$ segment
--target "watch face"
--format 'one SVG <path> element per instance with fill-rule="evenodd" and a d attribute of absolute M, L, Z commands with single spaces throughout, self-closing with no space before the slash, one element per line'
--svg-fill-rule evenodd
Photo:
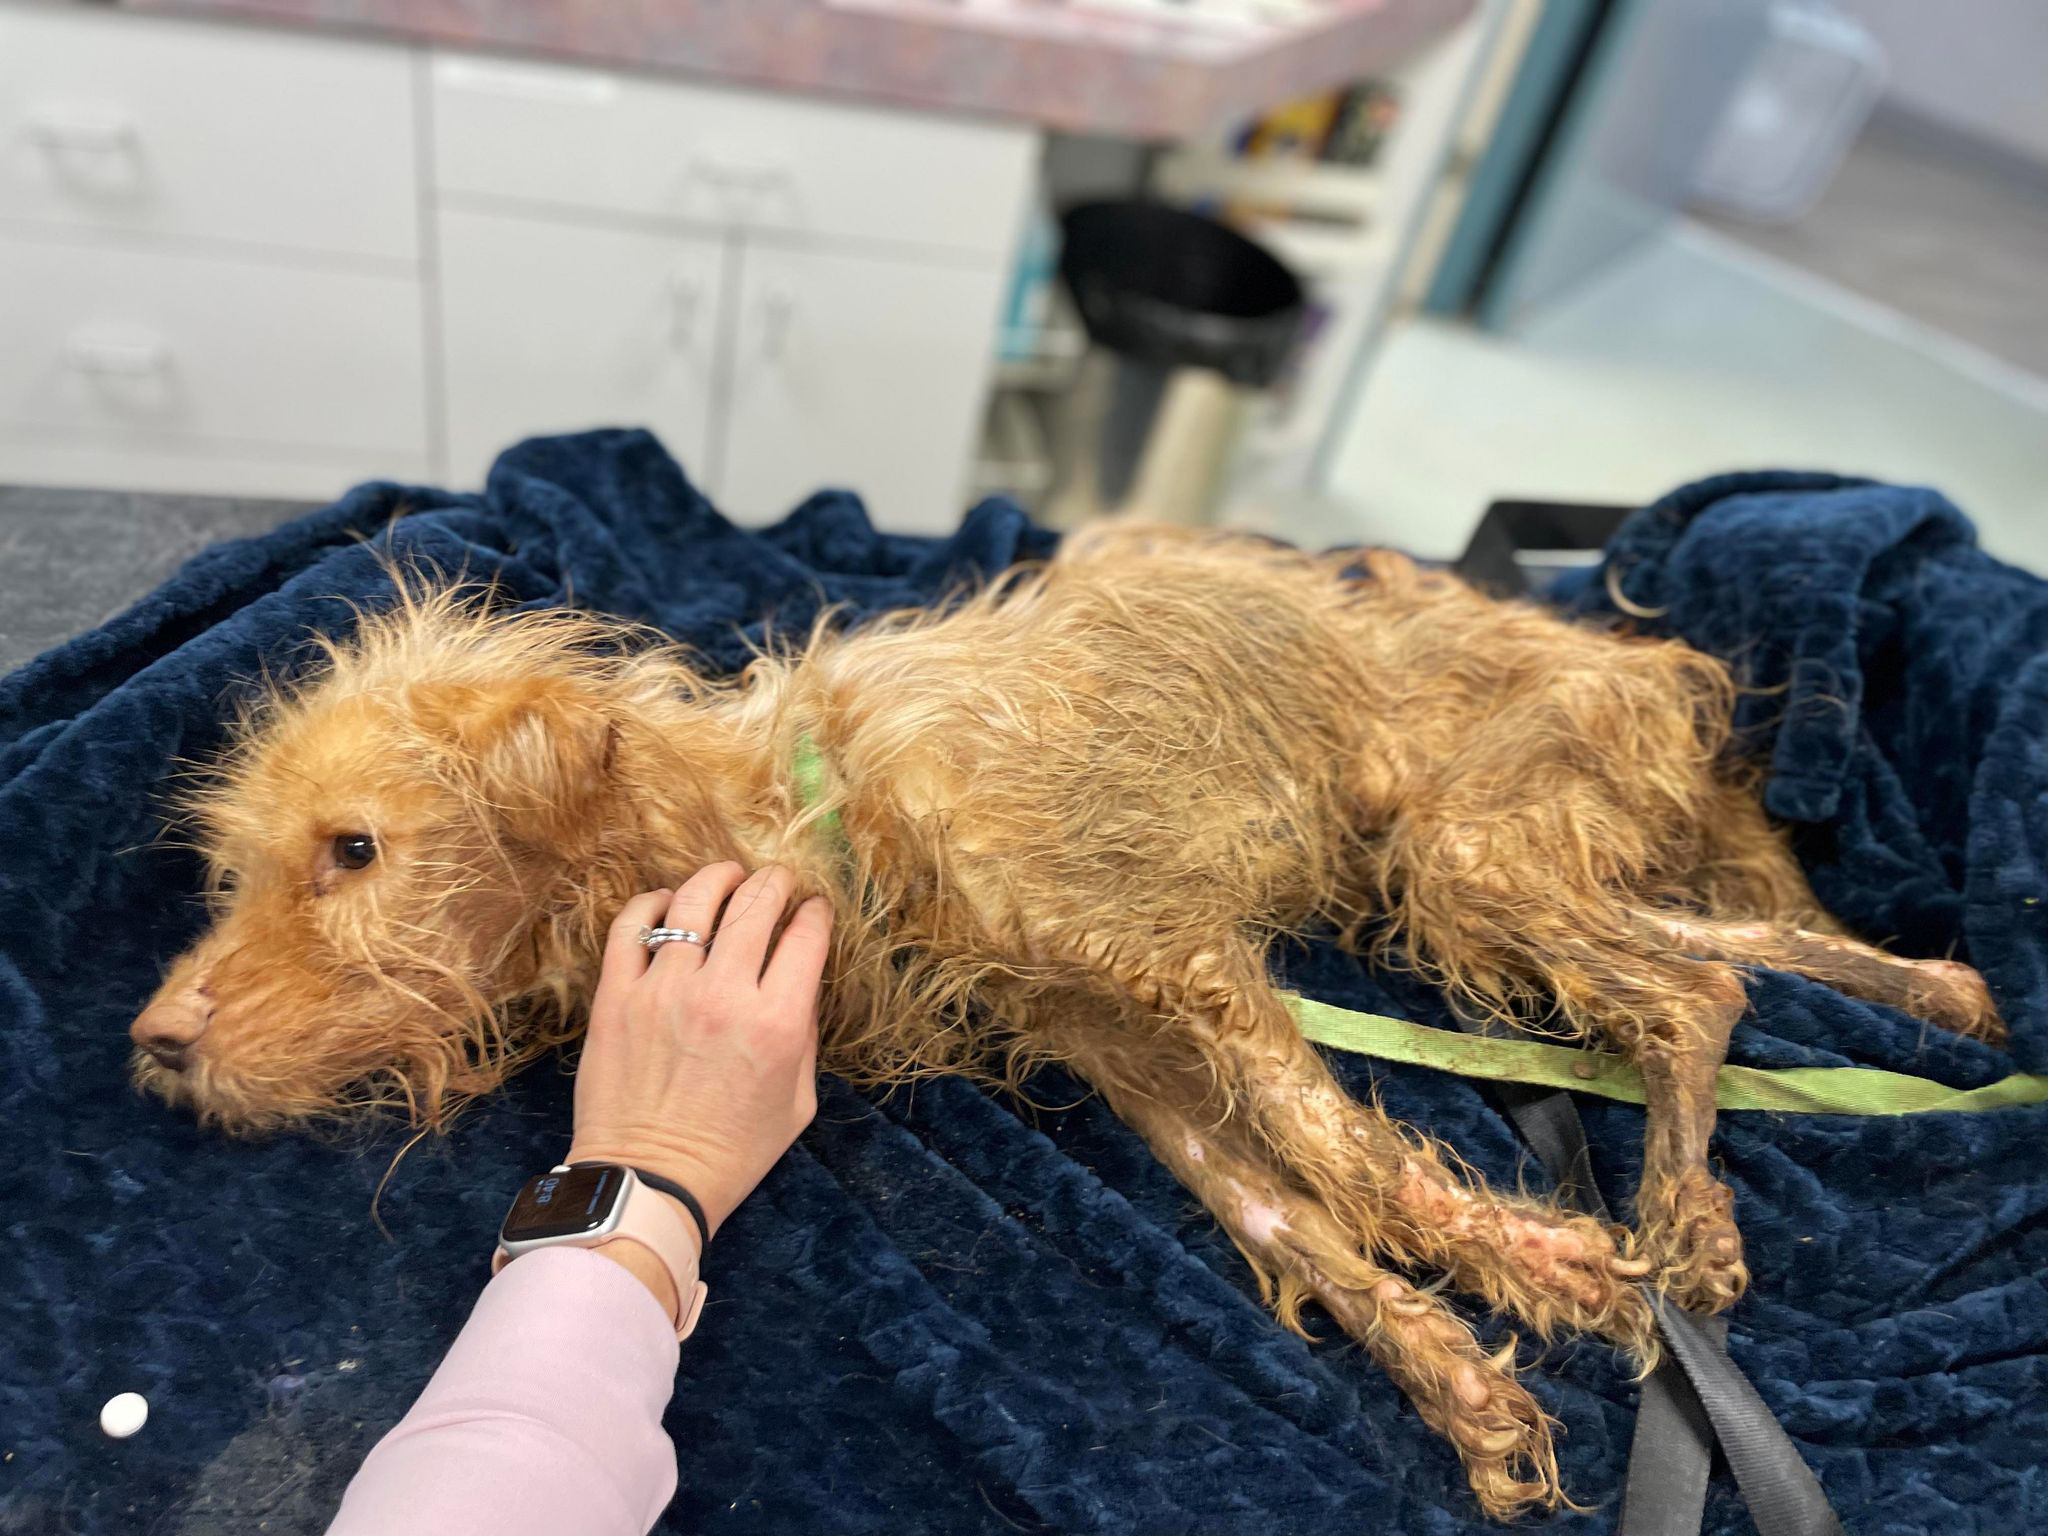
<path fill-rule="evenodd" d="M 517 1197 L 499 1235 L 506 1244 L 594 1233 L 602 1229 L 625 1189 L 625 1172 L 616 1166 L 597 1165 L 541 1174 L 529 1181 Z"/>

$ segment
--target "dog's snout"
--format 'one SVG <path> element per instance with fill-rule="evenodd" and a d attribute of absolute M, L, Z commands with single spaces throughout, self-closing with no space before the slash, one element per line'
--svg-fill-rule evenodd
<path fill-rule="evenodd" d="M 169 1071 L 183 1071 L 190 1065 L 194 1050 L 212 1018 L 211 996 L 204 987 L 194 987 L 174 996 L 161 998 L 151 1004 L 131 1025 L 131 1038 L 138 1047 Z"/>

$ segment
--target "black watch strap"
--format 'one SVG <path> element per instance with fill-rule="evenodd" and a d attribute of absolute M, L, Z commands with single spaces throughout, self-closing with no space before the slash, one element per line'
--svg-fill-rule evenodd
<path fill-rule="evenodd" d="M 694 1222 L 700 1235 L 700 1253 L 708 1251 L 710 1236 L 708 1222 L 700 1203 L 687 1189 L 677 1182 L 637 1167 L 627 1165 L 640 1182 L 677 1200 L 686 1210 Z M 594 1163 L 572 1163 L 570 1167 L 599 1166 Z"/>

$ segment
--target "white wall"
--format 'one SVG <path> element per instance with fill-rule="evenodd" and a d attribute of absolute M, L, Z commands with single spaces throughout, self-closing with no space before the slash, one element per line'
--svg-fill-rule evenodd
<path fill-rule="evenodd" d="M 1887 102 L 2048 165 L 2048 4 L 2042 0 L 1837 0 L 1838 6 L 1875 32 L 1890 57 L 1891 79 Z"/>

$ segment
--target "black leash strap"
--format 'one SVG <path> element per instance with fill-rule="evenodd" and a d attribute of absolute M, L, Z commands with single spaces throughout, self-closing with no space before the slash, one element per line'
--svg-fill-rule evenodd
<path fill-rule="evenodd" d="M 1713 1424 L 1682 1370 L 1668 1354 L 1642 1383 L 1636 1426 L 1630 1450 L 1618 1531 L 1621 1536 L 1699 1536 L 1716 1438 Z M 1725 1323 L 1716 1317 L 1704 1325 L 1725 1335 Z"/>
<path fill-rule="evenodd" d="M 1664 1341 L 1719 1443 L 1744 1497 L 1760 1536 L 1843 1536 L 1843 1528 L 1813 1474 L 1754 1387 L 1726 1353 L 1726 1324 L 1691 1315 L 1660 1297 L 1654 1301 Z M 1631 1448 L 1631 1468 L 1620 1536 L 1640 1536 L 1628 1521 L 1637 1504 L 1635 1462 L 1646 1453 L 1644 1420 L 1639 1411 L 1637 1434 Z M 1645 1489 L 1647 1503 L 1641 1533 L 1661 1532 L 1653 1514 L 1659 1493 Z M 1697 1461 L 1710 1459 L 1711 1441 L 1695 1440 Z M 1667 1453 L 1658 1447 L 1647 1450 L 1652 1463 Z M 1655 1423 L 1651 1430 L 1660 1436 L 1669 1432 L 1665 1423 Z M 1697 1513 L 1691 1531 L 1699 1529 Z"/>
<path fill-rule="evenodd" d="M 1725 1321 L 1694 1316 L 1660 1298 L 1652 1298 L 1666 1353 L 1644 1383 L 1617 1536 L 1699 1536 L 1714 1446 L 1718 1440 L 1760 1536 L 1845 1536 L 1819 1484 L 1785 1431 L 1725 1349 Z M 1519 1084 L 1495 1083 L 1488 1088 L 1551 1175 L 1564 1202 L 1605 1219 L 1610 1215 L 1592 1177 L 1590 1151 L 1576 1106 L 1569 1093 Z M 1478 1033 L 1475 1024 L 1460 1017 L 1461 1026 Z"/>

